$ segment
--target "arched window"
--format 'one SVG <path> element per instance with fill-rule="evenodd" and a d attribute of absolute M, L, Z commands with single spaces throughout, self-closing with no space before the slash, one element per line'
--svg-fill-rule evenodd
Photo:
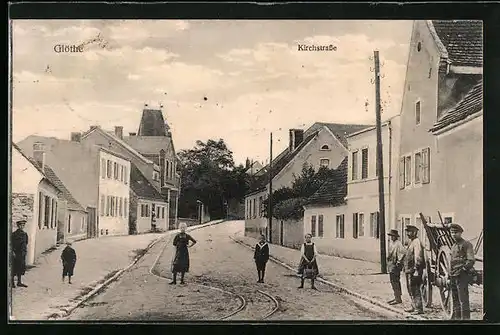
<path fill-rule="evenodd" d="M 324 144 L 323 146 L 322 144 L 321 150 L 330 150 L 330 148 L 328 144 Z"/>

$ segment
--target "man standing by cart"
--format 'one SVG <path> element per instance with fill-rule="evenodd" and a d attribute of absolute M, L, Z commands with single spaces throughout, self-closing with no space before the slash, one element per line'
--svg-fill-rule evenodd
<path fill-rule="evenodd" d="M 418 228 L 413 225 L 407 225 L 405 229 L 410 242 L 407 248 L 405 257 L 404 258 L 404 266 L 408 291 L 410 296 L 412 299 L 412 308 L 405 310 L 406 312 L 410 312 L 413 314 L 423 314 L 423 303 L 421 291 L 423 271 L 425 267 L 424 252 L 421 242 L 418 237 Z"/>
<path fill-rule="evenodd" d="M 462 238 L 463 228 L 458 224 L 454 223 L 450 225 L 450 232 L 455 242 L 451 249 L 450 272 L 452 301 L 453 307 L 453 313 L 452 318 L 466 320 L 470 319 L 469 287 L 470 272 L 473 268 L 475 261 L 474 249 L 471 243 Z"/>
<path fill-rule="evenodd" d="M 387 270 L 389 274 L 390 280 L 394 293 L 395 298 L 387 302 L 391 305 L 402 304 L 402 294 L 400 278 L 401 273 L 403 265 L 403 260 L 405 255 L 405 251 L 404 247 L 399 239 L 399 233 L 397 229 L 392 229 L 388 234 L 391 239 L 389 254 L 387 258 Z"/>

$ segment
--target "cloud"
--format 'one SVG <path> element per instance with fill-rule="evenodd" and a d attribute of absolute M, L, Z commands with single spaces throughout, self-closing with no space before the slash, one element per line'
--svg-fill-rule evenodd
<path fill-rule="evenodd" d="M 167 37 L 171 34 L 189 29 L 190 25 L 188 21 L 176 20 L 125 20 L 109 26 L 109 37 L 121 44 L 122 43 L 126 44 L 131 41 L 136 42 L 150 38 L 161 37 Z"/>

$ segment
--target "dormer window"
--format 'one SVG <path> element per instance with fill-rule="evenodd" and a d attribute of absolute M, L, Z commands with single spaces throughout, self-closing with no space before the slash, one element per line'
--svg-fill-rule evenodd
<path fill-rule="evenodd" d="M 154 171 L 153 174 L 153 180 L 158 181 L 159 181 L 159 173 L 156 171 Z"/>
<path fill-rule="evenodd" d="M 325 145 L 322 145 L 320 150 L 326 151 L 330 150 L 330 148 L 328 144 L 323 144 Z"/>

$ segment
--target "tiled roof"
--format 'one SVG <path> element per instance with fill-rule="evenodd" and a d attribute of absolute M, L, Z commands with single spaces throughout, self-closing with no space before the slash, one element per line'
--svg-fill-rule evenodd
<path fill-rule="evenodd" d="M 159 154 L 162 149 L 166 151 L 167 153 L 171 150 L 173 150 L 171 142 L 171 137 L 165 136 L 127 136 L 123 137 L 123 141 L 140 153 L 143 154 Z"/>
<path fill-rule="evenodd" d="M 165 202 L 166 201 L 162 195 L 158 191 L 148 180 L 134 164 L 131 164 L 130 179 L 130 186 L 133 192 L 139 197 L 146 198 L 152 200 L 161 201 Z"/>
<path fill-rule="evenodd" d="M 435 132 L 448 126 L 454 123 L 461 121 L 474 114 L 480 112 L 483 108 L 483 81 L 481 80 L 476 84 L 471 89 L 457 105 L 457 106 L 452 109 L 446 113 L 439 119 L 430 130 L 431 132 Z"/>
<path fill-rule="evenodd" d="M 348 135 L 371 126 L 370 125 L 348 124 L 341 124 L 331 123 L 317 122 L 304 132 L 304 141 L 292 152 L 287 148 L 278 155 L 272 162 L 272 179 L 296 156 L 298 152 L 312 140 L 325 125 L 346 148 L 347 146 L 347 135 Z M 260 170 L 251 188 L 251 192 L 253 192 L 264 187 L 269 182 L 269 164 Z"/>
<path fill-rule="evenodd" d="M 166 130 L 164 118 L 161 110 L 145 109 L 144 108 L 137 136 L 166 136 Z"/>
<path fill-rule="evenodd" d="M 321 204 L 328 205 L 338 205 L 343 203 L 346 195 L 347 195 L 347 166 L 348 158 L 346 157 L 338 167 L 336 170 L 335 177 L 332 179 L 326 182 L 319 188 L 317 192 L 312 195 L 308 200 L 308 204 L 317 205 Z"/>
<path fill-rule="evenodd" d="M 432 24 L 439 38 L 448 52 L 448 57 L 452 64 L 458 66 L 473 66 L 481 67 L 483 63 L 483 44 L 482 21 L 476 20 L 433 20 Z"/>
<path fill-rule="evenodd" d="M 68 209 L 79 211 L 86 211 L 78 202 L 69 191 L 65 186 L 62 181 L 58 178 L 56 174 L 49 166 L 45 165 L 44 169 L 45 175 L 49 181 L 57 187 L 62 193 L 63 197 L 67 202 Z"/>

